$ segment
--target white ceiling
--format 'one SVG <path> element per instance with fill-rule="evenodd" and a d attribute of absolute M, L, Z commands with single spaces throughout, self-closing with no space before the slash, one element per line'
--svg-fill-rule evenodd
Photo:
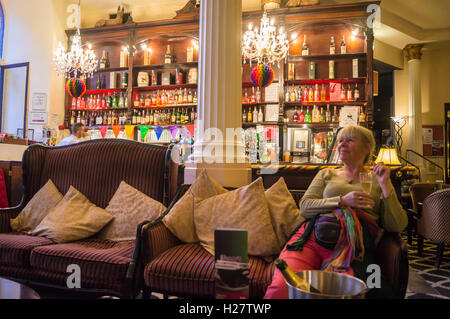
<path fill-rule="evenodd" d="M 405 44 L 423 42 L 450 41 L 450 0 L 381 0 L 381 27 L 374 30 L 376 39 L 403 50 Z M 127 12 L 131 10 L 134 21 L 139 22 L 166 19 L 171 19 L 176 15 L 176 11 L 184 7 L 188 0 L 81 0 L 82 14 L 82 27 L 92 27 L 98 20 L 107 18 L 109 13 L 114 13 L 119 5 L 124 5 Z M 261 0 L 242 0 L 243 11 L 259 10 L 261 6 Z M 360 2 L 366 2 L 362 0 L 320 0 L 320 4 L 336 4 Z M 70 3 L 76 3 L 76 0 L 64 0 Z"/>

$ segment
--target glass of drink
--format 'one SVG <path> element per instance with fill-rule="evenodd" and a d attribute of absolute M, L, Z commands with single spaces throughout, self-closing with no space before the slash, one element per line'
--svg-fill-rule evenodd
<path fill-rule="evenodd" d="M 371 192 L 372 183 L 372 179 L 373 177 L 371 172 L 361 172 L 359 176 L 360 177 L 360 181 L 362 188 L 363 192 L 370 194 Z"/>

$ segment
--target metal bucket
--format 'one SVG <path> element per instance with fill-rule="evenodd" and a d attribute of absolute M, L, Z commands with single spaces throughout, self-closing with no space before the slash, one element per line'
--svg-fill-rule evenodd
<path fill-rule="evenodd" d="M 322 293 L 314 293 L 301 290 L 292 286 L 288 282 L 287 285 L 288 295 L 289 299 L 363 299 L 368 289 L 365 283 L 361 280 L 355 277 L 349 275 L 331 272 L 316 270 L 309 270 L 305 271 L 297 272 L 298 275 L 320 291 Z"/>

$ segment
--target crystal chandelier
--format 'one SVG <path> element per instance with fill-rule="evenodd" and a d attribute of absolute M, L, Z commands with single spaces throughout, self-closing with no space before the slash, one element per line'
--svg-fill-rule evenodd
<path fill-rule="evenodd" d="M 88 49 L 84 52 L 81 39 L 79 27 L 78 25 L 76 34 L 72 38 L 72 44 L 70 52 L 66 52 L 65 48 L 60 42 L 54 56 L 55 69 L 59 76 L 63 75 L 67 78 L 77 77 L 79 75 L 89 78 L 93 76 L 93 73 L 97 71 L 98 65 L 98 61 L 94 52 L 90 44 L 88 45 Z"/>
<path fill-rule="evenodd" d="M 272 64 L 277 63 L 279 67 L 281 59 L 286 59 L 289 48 L 289 42 L 286 35 L 280 27 L 278 34 L 275 26 L 273 26 L 273 21 L 270 22 L 266 12 L 264 11 L 262 18 L 259 33 L 257 28 L 253 29 L 252 24 L 249 25 L 249 29 L 243 36 L 242 47 L 244 58 L 250 60 L 250 63 L 256 60 L 258 64 L 261 63 Z"/>

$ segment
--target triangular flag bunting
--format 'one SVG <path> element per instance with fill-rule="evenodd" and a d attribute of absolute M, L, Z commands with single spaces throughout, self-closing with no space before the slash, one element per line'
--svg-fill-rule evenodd
<path fill-rule="evenodd" d="M 101 133 L 102 138 L 105 138 L 108 128 L 108 126 L 103 126 L 99 127 L 99 129 Z"/>
<path fill-rule="evenodd" d="M 156 126 L 154 129 L 157 139 L 158 140 L 159 140 L 163 132 L 164 128 L 165 127 L 160 126 Z"/>
<path fill-rule="evenodd" d="M 150 126 L 146 125 L 142 125 L 144 126 L 140 126 L 140 129 L 142 142 L 144 142 L 148 132 L 150 128 Z"/>
<path fill-rule="evenodd" d="M 125 125 L 125 129 L 126 133 L 128 139 L 134 139 L 134 131 L 135 125 Z"/>
<path fill-rule="evenodd" d="M 189 131 L 190 135 L 191 138 L 195 137 L 194 136 L 195 125 L 190 124 L 192 125 L 187 125 L 185 126 L 188 131 Z"/>
<path fill-rule="evenodd" d="M 121 131 L 121 126 L 113 126 L 112 129 L 114 133 L 116 139 L 117 139 L 119 134 Z"/>
<path fill-rule="evenodd" d="M 169 126 L 169 129 L 171 133 L 172 138 L 175 139 L 177 135 L 179 127 L 177 126 Z"/>

